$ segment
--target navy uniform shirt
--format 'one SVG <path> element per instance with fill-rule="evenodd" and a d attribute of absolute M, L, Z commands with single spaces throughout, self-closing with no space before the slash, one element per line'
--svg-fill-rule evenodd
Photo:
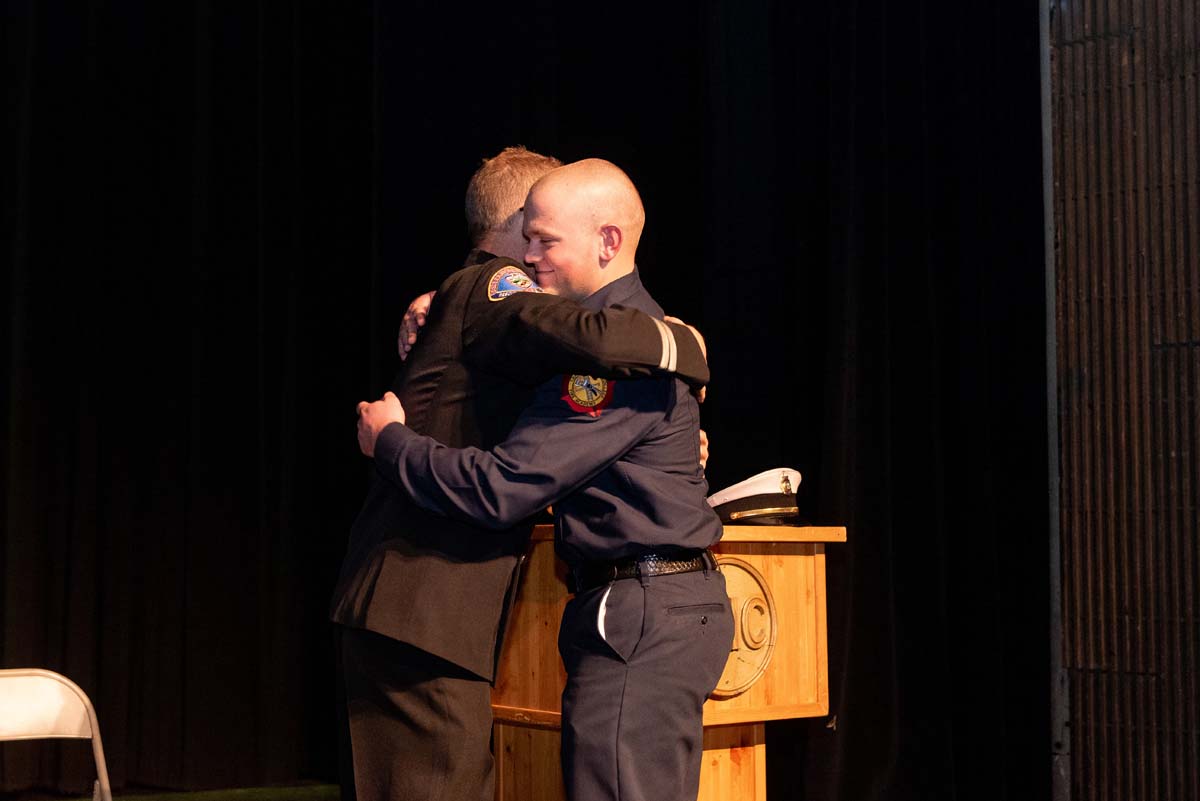
<path fill-rule="evenodd" d="M 674 548 L 697 549 L 708 547 L 721 537 L 722 525 L 705 500 L 708 488 L 699 463 L 699 408 L 686 386 L 679 379 L 605 380 L 583 376 L 561 376 L 540 385 L 530 406 L 524 411 L 507 439 L 490 451 L 473 448 L 452 449 L 397 423 L 382 430 L 374 449 L 377 469 L 424 508 L 491 528 L 504 529 L 549 505 L 554 505 L 558 553 L 570 566 L 593 560 L 611 560 Z M 593 312 L 617 303 L 662 318 L 662 310 L 645 290 L 636 271 L 601 288 L 581 304 Z"/>

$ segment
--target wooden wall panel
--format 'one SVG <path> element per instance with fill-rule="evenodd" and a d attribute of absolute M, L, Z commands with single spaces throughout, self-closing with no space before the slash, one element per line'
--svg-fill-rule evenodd
<path fill-rule="evenodd" d="M 1064 659 L 1071 681 L 1071 794 L 1074 799 L 1189 801 L 1200 798 L 1200 712 L 1198 630 L 1200 626 L 1200 518 L 1196 506 L 1200 482 L 1200 196 L 1197 137 L 1200 126 L 1197 55 L 1200 33 L 1197 0 L 1082 0 L 1051 4 L 1051 63 L 1056 253 Z"/>

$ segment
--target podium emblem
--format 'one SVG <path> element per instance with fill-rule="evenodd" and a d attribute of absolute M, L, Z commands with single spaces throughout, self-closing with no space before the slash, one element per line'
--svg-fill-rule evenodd
<path fill-rule="evenodd" d="M 762 677 L 769 663 L 776 644 L 777 622 L 774 602 L 769 588 L 761 573 L 746 561 L 728 556 L 719 556 L 717 560 L 725 580 L 734 619 L 734 636 L 730 655 L 723 673 L 711 697 L 718 699 L 728 699 L 743 693 Z"/>

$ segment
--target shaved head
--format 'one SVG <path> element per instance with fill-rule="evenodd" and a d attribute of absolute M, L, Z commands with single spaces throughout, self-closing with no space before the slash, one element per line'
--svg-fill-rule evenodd
<path fill-rule="evenodd" d="M 639 193 L 627 174 L 609 161 L 594 158 L 580 161 L 550 171 L 535 183 L 531 191 L 543 191 L 552 193 L 556 200 L 571 208 L 575 213 L 588 216 L 596 225 L 613 224 L 621 227 L 627 240 L 635 249 L 645 223 L 645 213 Z"/>
<path fill-rule="evenodd" d="M 627 175 L 612 163 L 601 159 L 586 159 L 550 171 L 533 185 L 525 204 L 525 235 L 529 242 L 525 260 L 535 267 L 540 285 L 548 291 L 579 299 L 586 297 L 604 285 L 634 271 L 637 246 L 644 227 L 645 215 L 639 192 Z"/>

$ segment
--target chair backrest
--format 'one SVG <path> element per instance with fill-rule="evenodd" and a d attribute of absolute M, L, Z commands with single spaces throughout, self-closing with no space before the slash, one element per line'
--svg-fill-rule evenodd
<path fill-rule="evenodd" d="M 67 738 L 91 738 L 96 728 L 94 710 L 85 693 L 67 678 L 51 671 L 39 669 L 18 669 L 14 670 L 0 670 L 0 740 L 12 740 L 62 737 Z"/>
<path fill-rule="evenodd" d="M 0 670 L 0 741 L 58 738 L 90 738 L 98 776 L 92 797 L 101 801 L 111 801 L 111 793 L 96 713 L 87 695 L 76 684 L 60 674 L 44 669 L 29 668 Z"/>

